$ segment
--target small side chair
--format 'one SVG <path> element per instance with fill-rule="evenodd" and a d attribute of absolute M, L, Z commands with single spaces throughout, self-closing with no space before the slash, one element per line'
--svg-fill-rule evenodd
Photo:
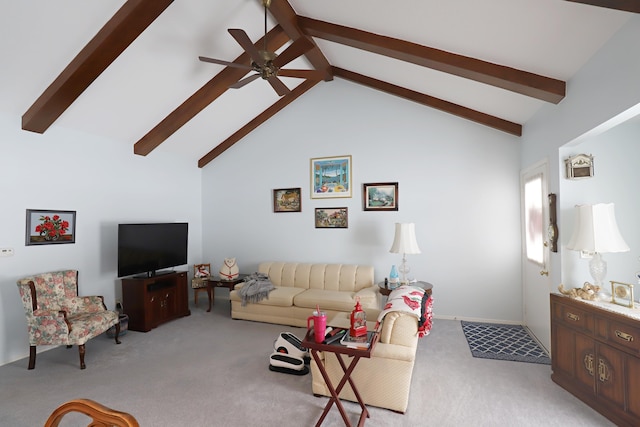
<path fill-rule="evenodd" d="M 115 342 L 119 344 L 120 323 L 118 314 L 114 311 L 107 310 L 102 296 L 78 297 L 78 270 L 66 270 L 39 274 L 21 279 L 17 283 L 26 315 L 30 348 L 30 353 L 28 369 L 34 369 L 36 357 L 36 346 L 43 345 L 66 345 L 68 349 L 74 345 L 78 345 L 80 360 L 80 368 L 85 370 L 85 342 L 105 332 L 112 326 L 116 325 Z"/>
<path fill-rule="evenodd" d="M 207 292 L 207 288 L 208 280 L 211 274 L 211 267 L 210 263 L 205 263 L 201 264 L 193 264 L 194 272 L 191 284 L 194 291 L 194 302 L 197 307 L 198 301 L 198 293 L 203 292 L 201 291 Z"/>

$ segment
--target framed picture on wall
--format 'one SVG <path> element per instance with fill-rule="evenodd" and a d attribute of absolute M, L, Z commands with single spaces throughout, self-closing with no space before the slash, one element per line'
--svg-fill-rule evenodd
<path fill-rule="evenodd" d="M 76 211 L 46 210 L 42 210 L 26 209 L 26 245 L 41 245 L 52 244 L 75 243 L 75 235 Z"/>
<path fill-rule="evenodd" d="M 337 208 L 315 208 L 315 228 L 348 228 L 348 207 L 339 207 Z"/>
<path fill-rule="evenodd" d="M 398 182 L 388 182 L 386 183 L 367 183 L 363 184 L 363 209 L 366 211 L 398 211 Z"/>
<path fill-rule="evenodd" d="M 301 188 L 288 188 L 284 189 L 273 189 L 273 198 L 274 212 L 301 212 Z"/>
<path fill-rule="evenodd" d="M 352 176 L 352 159 L 350 155 L 319 158 L 312 158 L 310 166 L 311 198 L 314 199 L 337 198 L 347 198 L 352 197 L 352 188 L 351 184 Z"/>

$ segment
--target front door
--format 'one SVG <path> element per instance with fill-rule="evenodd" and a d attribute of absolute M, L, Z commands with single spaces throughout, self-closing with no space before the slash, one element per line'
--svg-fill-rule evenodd
<path fill-rule="evenodd" d="M 549 244 L 547 240 L 547 225 L 549 220 L 547 176 L 548 172 L 548 165 L 545 161 L 525 170 L 521 174 L 523 257 L 523 300 L 524 324 L 548 351 L 550 347 L 550 309 L 549 304 L 550 282 L 548 269 L 549 257 Z"/>

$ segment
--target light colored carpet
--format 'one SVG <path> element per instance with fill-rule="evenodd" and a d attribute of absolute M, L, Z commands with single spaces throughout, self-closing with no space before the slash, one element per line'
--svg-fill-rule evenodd
<path fill-rule="evenodd" d="M 59 347 L 37 355 L 36 370 L 28 371 L 25 359 L 0 367 L 0 426 L 23 427 L 42 426 L 55 407 L 74 398 L 90 398 L 108 406 L 134 415 L 142 426 L 277 426 L 288 427 L 313 426 L 327 401 L 326 397 L 314 397 L 311 393 L 311 375 L 296 376 L 268 371 L 268 360 L 274 341 L 280 332 L 289 331 L 302 338 L 304 330 L 298 328 L 230 319 L 227 289 L 217 289 L 214 310 L 206 314 L 203 302 L 198 308 L 191 306 L 192 315 L 166 324 L 147 333 L 129 331 L 118 345 L 106 337 L 99 337 L 87 343 L 86 358 L 87 370 L 80 371 L 77 348 Z M 435 319 L 431 336 L 420 339 L 409 406 L 405 415 L 378 408 L 371 408 L 367 426 L 555 426 L 613 426 L 610 422 L 550 381 L 550 367 L 545 365 L 472 358 L 459 321 Z M 334 406 L 323 426 L 343 426 L 342 418 Z M 87 419 L 81 416 L 66 417 L 61 426 L 87 425 Z M 344 403 L 354 423 L 357 419 L 357 404 Z"/>

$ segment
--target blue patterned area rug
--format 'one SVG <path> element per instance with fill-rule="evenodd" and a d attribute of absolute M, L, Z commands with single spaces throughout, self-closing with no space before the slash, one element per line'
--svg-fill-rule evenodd
<path fill-rule="evenodd" d="M 473 357 L 533 363 L 550 365 L 551 361 L 545 350 L 539 345 L 537 341 L 530 336 L 526 329 L 519 325 L 513 325 L 482 323 L 461 321 L 462 328 L 473 356 Z"/>

